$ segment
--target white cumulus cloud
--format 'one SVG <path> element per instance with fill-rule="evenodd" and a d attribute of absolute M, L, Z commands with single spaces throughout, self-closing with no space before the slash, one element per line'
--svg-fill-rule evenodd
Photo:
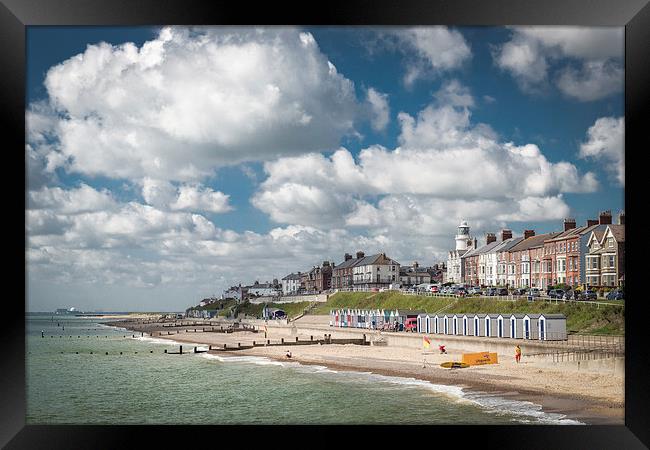
<path fill-rule="evenodd" d="M 513 76 L 523 91 L 535 93 L 544 92 L 553 82 L 565 96 L 582 101 L 594 101 L 622 91 L 623 87 L 623 70 L 622 61 L 624 49 L 623 28 L 618 27 L 590 27 L 534 26 L 532 27 L 515 27 L 510 40 L 499 46 L 493 47 L 493 58 L 496 65 Z"/>
<path fill-rule="evenodd" d="M 342 136 L 355 133 L 354 124 L 363 110 L 356 98 L 353 83 L 340 74 L 319 48 L 312 35 L 292 28 L 277 27 L 263 28 L 207 27 L 191 28 L 169 27 L 161 30 L 158 36 L 139 47 L 129 42 L 118 46 L 105 43 L 89 45 L 85 51 L 51 68 L 45 80 L 49 104 L 33 104 L 27 114 L 30 144 L 49 145 L 46 157 L 51 163 L 50 170 L 60 165 L 70 172 L 133 179 L 148 177 L 157 179 L 194 182 L 212 173 L 216 167 L 247 161 L 268 159 L 276 156 L 326 150 L 336 146 Z"/>
<path fill-rule="evenodd" d="M 587 140 L 580 145 L 579 157 L 584 158 L 591 158 L 602 161 L 606 165 L 606 169 L 613 174 L 620 185 L 624 186 L 625 182 L 624 145 L 624 141 L 625 125 L 623 117 L 603 117 L 596 120 L 594 124 L 587 131 Z"/>

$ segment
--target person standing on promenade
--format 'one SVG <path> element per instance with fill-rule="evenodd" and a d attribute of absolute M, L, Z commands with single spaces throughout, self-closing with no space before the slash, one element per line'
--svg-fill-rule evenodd
<path fill-rule="evenodd" d="M 521 349 L 519 345 L 516 345 L 515 350 L 515 359 L 517 363 L 519 363 L 521 358 Z"/>

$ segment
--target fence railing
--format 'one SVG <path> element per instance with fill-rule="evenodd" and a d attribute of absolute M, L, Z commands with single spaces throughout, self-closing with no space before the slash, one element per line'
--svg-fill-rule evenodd
<path fill-rule="evenodd" d="M 546 359 L 551 359 L 554 363 L 577 361 L 597 360 L 618 357 L 624 357 L 624 352 L 622 351 L 605 349 L 584 349 L 582 350 L 575 350 L 561 351 L 557 350 L 552 352 L 544 352 L 529 354 L 523 354 L 523 358 Z"/>

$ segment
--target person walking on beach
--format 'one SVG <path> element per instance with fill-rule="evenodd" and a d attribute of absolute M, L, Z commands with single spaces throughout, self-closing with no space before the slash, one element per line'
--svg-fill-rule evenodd
<path fill-rule="evenodd" d="M 290 351 L 288 351 L 286 352 L 286 356 L 289 360 L 292 356 L 292 355 Z"/>
<path fill-rule="evenodd" d="M 515 350 L 515 358 L 517 363 L 519 363 L 521 358 L 521 349 L 519 345 L 516 345 Z"/>

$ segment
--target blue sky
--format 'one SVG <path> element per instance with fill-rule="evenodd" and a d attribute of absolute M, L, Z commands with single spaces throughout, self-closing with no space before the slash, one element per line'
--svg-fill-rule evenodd
<path fill-rule="evenodd" d="M 603 209 L 623 210 L 623 29 L 463 27 L 385 28 L 370 27 L 226 28 L 192 30 L 149 27 L 27 27 L 27 162 L 29 166 L 28 246 L 29 309 L 41 311 L 67 305 L 95 309 L 182 309 L 236 282 L 281 278 L 291 271 L 304 270 L 327 259 L 339 262 L 344 251 L 388 252 L 399 261 L 429 264 L 445 259 L 444 252 L 453 247 L 453 230 L 460 219 L 467 219 L 480 242 L 484 233 L 509 227 L 518 235 L 525 228 L 547 233 L 561 227 L 562 217 L 575 217 L 580 225 Z"/>

